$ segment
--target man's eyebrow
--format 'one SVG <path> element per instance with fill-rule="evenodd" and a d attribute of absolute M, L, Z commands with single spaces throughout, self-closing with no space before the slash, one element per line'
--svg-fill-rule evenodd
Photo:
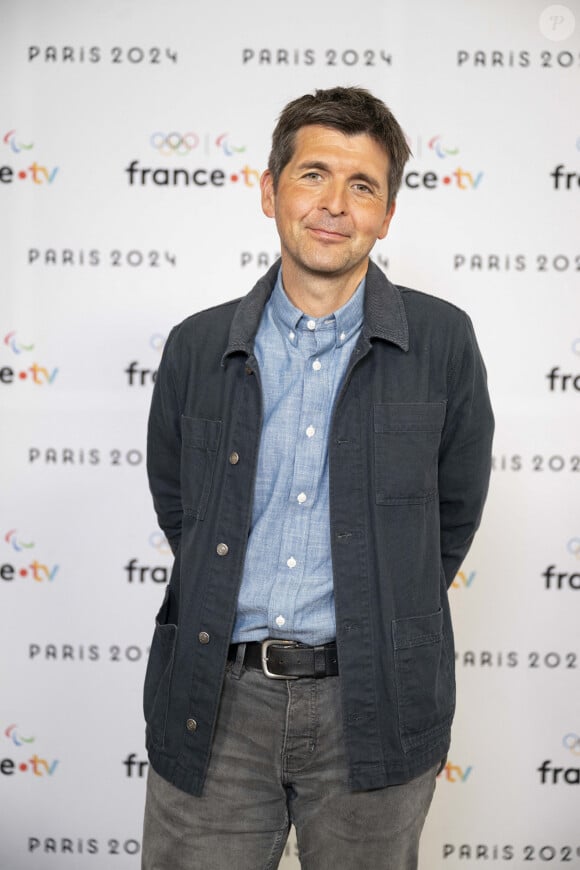
<path fill-rule="evenodd" d="M 315 169 L 328 172 L 330 169 L 329 165 L 323 161 L 315 160 L 311 161 L 304 161 L 297 166 L 297 171 L 311 170 Z M 359 180 L 364 182 L 374 189 L 379 190 L 381 186 L 378 180 L 364 172 L 356 172 L 351 174 L 348 180 Z"/>

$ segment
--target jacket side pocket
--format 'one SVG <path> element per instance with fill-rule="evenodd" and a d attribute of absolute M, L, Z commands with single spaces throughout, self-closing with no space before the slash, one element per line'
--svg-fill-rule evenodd
<path fill-rule="evenodd" d="M 166 622 L 168 611 L 169 588 L 167 587 L 164 600 L 157 616 L 146 672 L 143 699 L 143 708 L 149 736 L 156 745 L 163 746 L 165 737 L 171 679 L 173 668 L 177 628 L 175 624 Z"/>
<path fill-rule="evenodd" d="M 395 674 L 398 702 L 400 734 L 403 750 L 407 752 L 437 739 L 448 729 L 453 716 L 455 699 L 453 667 L 448 654 L 443 631 L 443 613 L 441 609 L 432 614 L 393 620 L 392 631 L 395 659 Z"/>

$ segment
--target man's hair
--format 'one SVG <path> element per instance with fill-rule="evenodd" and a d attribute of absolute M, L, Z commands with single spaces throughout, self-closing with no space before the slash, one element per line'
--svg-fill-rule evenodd
<path fill-rule="evenodd" d="M 366 89 L 355 87 L 336 87 L 328 90 L 316 90 L 314 95 L 307 94 L 288 103 L 281 113 L 272 136 L 272 145 L 268 165 L 276 189 L 282 171 L 292 158 L 294 152 L 296 132 L 301 128 L 310 125 L 319 125 L 336 129 L 347 135 L 368 134 L 385 150 L 389 158 L 388 189 L 388 209 L 395 198 L 401 185 L 405 164 L 411 152 L 401 127 L 387 106 Z"/>

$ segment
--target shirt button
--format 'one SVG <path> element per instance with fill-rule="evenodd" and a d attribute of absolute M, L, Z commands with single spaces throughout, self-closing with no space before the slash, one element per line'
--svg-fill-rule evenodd
<path fill-rule="evenodd" d="M 292 331 L 290 331 L 288 336 L 291 341 L 293 341 L 295 337 L 295 333 Z"/>
<path fill-rule="evenodd" d="M 239 461 L 239 454 L 235 451 L 234 451 L 230 454 L 229 459 L 229 463 L 232 465 L 236 465 Z"/>
<path fill-rule="evenodd" d="M 204 645 L 208 644 L 210 640 L 210 636 L 207 632 L 203 631 L 198 634 L 198 639 L 200 643 Z"/>
<path fill-rule="evenodd" d="M 308 438 L 312 438 L 314 435 L 316 430 L 315 429 L 311 424 L 306 430 L 306 434 Z"/>
<path fill-rule="evenodd" d="M 341 341 L 344 341 L 346 337 L 346 333 L 345 332 L 341 332 L 339 337 Z"/>
<path fill-rule="evenodd" d="M 286 620 L 285 619 L 282 615 L 279 615 L 275 620 L 276 624 L 280 627 L 282 627 L 285 623 Z"/>
<path fill-rule="evenodd" d="M 322 365 L 320 361 L 319 360 L 315 360 L 312 365 L 312 367 L 314 371 L 318 371 L 321 369 Z"/>
<path fill-rule="evenodd" d="M 192 718 L 188 718 L 186 722 L 186 727 L 189 732 L 195 732 L 197 729 L 197 724 L 196 720 Z"/>
<path fill-rule="evenodd" d="M 297 563 L 294 557 L 290 557 L 287 561 L 287 565 L 289 568 L 293 568 L 295 567 Z"/>
<path fill-rule="evenodd" d="M 301 504 L 303 504 L 305 501 L 306 503 L 307 498 L 306 494 L 303 492 L 301 492 L 297 497 L 297 501 Z"/>
<path fill-rule="evenodd" d="M 216 548 L 216 551 L 219 556 L 225 556 L 229 553 L 229 548 L 227 544 L 223 543 L 219 543 Z"/>
<path fill-rule="evenodd" d="M 306 324 L 307 328 L 311 331 L 315 330 L 316 326 L 315 320 L 309 319 Z"/>

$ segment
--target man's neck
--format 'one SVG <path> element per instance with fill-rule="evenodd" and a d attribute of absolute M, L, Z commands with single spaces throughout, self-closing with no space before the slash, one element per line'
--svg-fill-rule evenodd
<path fill-rule="evenodd" d="M 342 276 L 327 276 L 323 274 L 306 273 L 282 258 L 282 273 L 284 289 L 289 299 L 295 307 L 311 317 L 318 318 L 333 313 L 342 307 L 350 299 L 365 276 L 369 262 L 355 272 Z"/>

